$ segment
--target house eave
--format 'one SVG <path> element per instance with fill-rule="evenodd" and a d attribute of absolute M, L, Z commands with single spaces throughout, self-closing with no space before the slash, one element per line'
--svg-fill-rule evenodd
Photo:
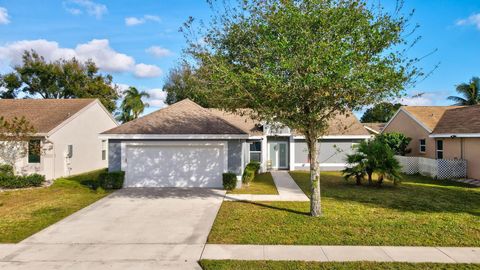
<path fill-rule="evenodd" d="M 447 133 L 443 134 L 432 134 L 428 136 L 431 138 L 480 138 L 480 133 Z"/>
<path fill-rule="evenodd" d="M 196 140 L 219 139 L 225 139 L 223 140 L 232 139 L 249 139 L 249 134 L 100 134 L 99 137 L 101 139 L 117 139 L 134 140 L 139 139 L 156 140 L 154 139 L 163 140 Z"/>

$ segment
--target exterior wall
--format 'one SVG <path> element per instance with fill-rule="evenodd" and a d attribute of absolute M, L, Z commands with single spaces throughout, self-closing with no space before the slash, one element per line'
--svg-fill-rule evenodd
<path fill-rule="evenodd" d="M 443 142 L 443 159 L 462 159 L 462 151 L 463 153 L 462 144 L 464 139 L 462 138 L 454 138 L 456 139 L 448 138 L 442 138 Z"/>
<path fill-rule="evenodd" d="M 346 155 L 353 153 L 354 149 L 351 147 L 361 140 L 337 139 L 330 139 L 328 140 L 322 140 L 320 143 L 320 151 L 318 157 L 319 162 L 322 170 L 341 170 L 345 168 L 345 163 Z M 308 149 L 305 140 L 295 140 L 294 145 L 295 152 L 294 150 L 295 170 L 309 170 Z"/>
<path fill-rule="evenodd" d="M 53 178 L 77 174 L 101 168 L 107 167 L 108 157 L 102 161 L 102 141 L 99 137 L 100 133 L 117 126 L 117 124 L 99 104 L 96 103 L 88 107 L 69 122 L 54 133 L 47 139 L 53 143 L 53 162 L 52 166 L 53 174 Z M 73 154 L 72 158 L 66 158 L 67 145 L 73 145 Z"/>
<path fill-rule="evenodd" d="M 433 138 L 429 138 L 429 132 L 426 130 L 414 120 L 404 112 L 400 111 L 396 116 L 390 123 L 381 133 L 398 132 L 402 133 L 408 137 L 412 138 L 412 139 L 408 147 L 411 149 L 411 153 L 407 154 L 407 156 L 417 156 L 431 158 L 436 158 L 435 153 L 435 141 Z M 426 153 L 420 153 L 420 139 L 426 139 Z"/>
<path fill-rule="evenodd" d="M 464 153 L 463 151 L 464 159 L 467 160 L 467 176 L 470 178 L 476 179 L 480 179 L 480 138 L 463 138 L 463 145 Z"/>
<path fill-rule="evenodd" d="M 228 144 L 228 170 L 237 174 L 237 176 L 241 176 L 243 173 L 245 157 L 245 151 L 242 150 L 246 148 L 246 140 L 227 140 Z M 125 141 L 135 141 L 133 140 L 109 140 L 108 143 L 109 147 L 108 148 L 108 167 L 109 171 L 121 171 L 121 156 L 122 154 L 121 143 Z M 168 141 L 173 141 L 172 139 Z"/>
<path fill-rule="evenodd" d="M 42 155 L 40 159 L 40 163 L 28 163 L 28 152 L 26 152 L 26 155 L 16 160 L 14 167 L 15 173 L 24 175 L 29 174 L 36 173 L 45 175 L 47 179 L 51 179 L 53 173 L 49 169 L 49 165 L 53 163 L 53 154 L 51 154 L 51 143 L 48 143 L 43 137 L 34 139 L 41 139 L 41 147 L 43 148 Z M 0 164 L 9 163 L 1 159 L 0 160 Z M 27 148 L 28 145 L 26 141 L 23 147 Z"/>

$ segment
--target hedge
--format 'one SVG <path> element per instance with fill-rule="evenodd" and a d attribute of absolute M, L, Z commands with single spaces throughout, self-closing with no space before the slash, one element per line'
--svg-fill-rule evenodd
<path fill-rule="evenodd" d="M 14 170 L 12 165 L 4 164 L 0 164 L 0 174 L 14 175 Z"/>
<path fill-rule="evenodd" d="M 125 172 L 121 171 L 117 171 L 119 172 L 104 172 L 100 174 L 99 179 L 99 186 L 103 188 L 104 189 L 120 189 L 123 187 Z"/>
<path fill-rule="evenodd" d="M 237 178 L 236 179 L 236 174 L 231 172 L 227 172 L 229 173 L 223 173 L 222 177 L 223 185 L 223 186 L 225 190 L 232 190 L 236 188 Z"/>
<path fill-rule="evenodd" d="M 253 181 L 253 180 L 258 173 L 260 168 L 260 163 L 256 162 L 251 162 L 246 165 L 242 178 L 242 183 L 249 185 L 250 182 Z"/>
<path fill-rule="evenodd" d="M 42 184 L 45 180 L 45 176 L 37 174 L 32 174 L 24 176 L 20 175 L 6 174 L 0 174 L 0 188 L 12 189 L 16 188 L 37 187 L 41 186 Z"/>

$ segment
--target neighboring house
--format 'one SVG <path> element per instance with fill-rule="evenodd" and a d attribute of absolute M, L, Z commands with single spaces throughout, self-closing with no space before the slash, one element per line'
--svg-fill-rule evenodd
<path fill-rule="evenodd" d="M 362 124 L 364 127 L 370 134 L 375 135 L 376 135 L 380 134 L 383 130 L 386 124 L 387 123 L 362 123 Z"/>
<path fill-rule="evenodd" d="M 456 106 L 409 106 L 401 107 L 385 127 L 383 132 L 400 132 L 413 139 L 408 146 L 412 150 L 407 156 L 425 157 L 425 158 L 441 160 L 467 160 L 467 177 L 480 179 L 480 105 L 466 107 Z"/>
<path fill-rule="evenodd" d="M 246 164 L 251 161 L 261 162 L 263 170 L 275 169 L 296 170 L 305 170 L 309 168 L 307 149 L 304 137 L 288 128 L 277 128 L 254 121 L 247 116 L 223 112 L 217 109 L 206 109 L 191 101 L 186 99 L 103 133 L 100 137 L 109 141 L 109 171 L 126 171 L 125 187 L 162 187 L 166 186 L 181 187 L 222 187 L 222 173 L 229 171 L 235 173 L 240 180 Z M 323 170 L 339 170 L 345 168 L 345 155 L 352 152 L 352 146 L 362 140 L 370 138 L 369 134 L 351 113 L 350 116 L 339 116 L 332 120 L 327 135 L 321 139 L 321 146 L 319 154 L 320 165 Z"/>
<path fill-rule="evenodd" d="M 96 99 L 0 99 L 0 115 L 7 119 L 15 117 L 24 117 L 35 129 L 36 133 L 28 143 L 28 154 L 16 162 L 16 172 L 22 174 L 37 173 L 45 175 L 46 179 L 52 179 L 107 167 L 107 142 L 97 138 L 100 132 L 119 126 L 107 109 Z"/>

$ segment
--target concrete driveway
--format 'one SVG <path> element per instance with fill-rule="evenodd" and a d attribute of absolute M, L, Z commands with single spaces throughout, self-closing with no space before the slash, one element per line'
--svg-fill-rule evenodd
<path fill-rule="evenodd" d="M 100 269 L 104 268 L 123 269 L 194 269 L 199 268 L 196 262 L 200 257 L 210 230 L 226 192 L 220 190 L 196 188 L 133 188 L 120 190 L 34 235 L 19 244 L 6 254 L 0 253 L 0 269 Z"/>

